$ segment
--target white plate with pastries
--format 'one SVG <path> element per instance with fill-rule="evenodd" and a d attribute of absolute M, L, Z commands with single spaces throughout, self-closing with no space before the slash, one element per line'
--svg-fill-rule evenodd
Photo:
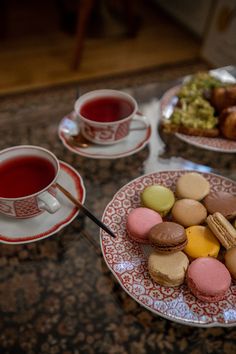
<path fill-rule="evenodd" d="M 225 70 L 220 69 L 216 69 L 208 72 L 219 80 L 222 80 L 222 84 L 227 85 L 225 89 L 217 88 L 214 90 L 208 90 L 209 100 L 210 104 L 214 109 L 214 115 L 219 119 L 219 123 L 224 121 L 224 124 L 218 124 L 219 128 L 219 134 L 213 137 L 209 136 L 201 136 L 206 132 L 188 132 L 188 129 L 177 129 L 174 133 L 179 139 L 191 145 L 205 149 L 215 151 L 227 153 L 236 153 L 236 91 L 235 78 Z M 179 101 L 178 94 L 183 84 L 185 84 L 191 77 L 189 76 L 182 79 L 182 83 L 175 86 L 166 91 L 162 97 L 160 103 L 160 107 L 162 119 L 162 122 L 170 121 L 175 108 Z M 223 101 L 223 97 L 227 97 L 227 101 Z M 233 91 L 229 93 L 228 86 Z M 224 134 L 229 135 L 230 138 L 226 137 Z M 232 126 L 232 121 L 234 122 Z"/>

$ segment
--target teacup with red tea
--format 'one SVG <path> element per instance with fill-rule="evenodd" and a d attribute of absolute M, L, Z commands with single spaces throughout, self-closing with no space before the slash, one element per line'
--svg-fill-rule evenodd
<path fill-rule="evenodd" d="M 54 213 L 60 208 L 60 204 L 56 197 L 56 189 L 55 185 L 59 172 L 59 162 L 55 155 L 43 148 L 37 146 L 25 145 L 21 145 L 2 150 L 0 154 L 0 212 L 6 215 L 18 218 L 27 218 L 38 215 L 45 210 L 50 213 Z"/>
<path fill-rule="evenodd" d="M 139 113 L 138 112 L 138 106 L 136 101 L 132 96 L 122 91 L 105 89 L 103 90 L 97 90 L 91 91 L 83 95 L 75 102 L 75 106 L 74 108 L 78 118 L 81 132 L 85 138 L 94 143 L 105 145 L 106 144 L 113 144 L 121 141 L 126 138 L 129 133 L 132 120 L 140 120 L 146 125 L 146 118 Z"/>

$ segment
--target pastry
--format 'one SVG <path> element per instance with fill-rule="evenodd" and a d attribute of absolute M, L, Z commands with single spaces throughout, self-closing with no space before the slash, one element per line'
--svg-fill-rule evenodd
<path fill-rule="evenodd" d="M 172 105 L 173 109 L 171 113 L 165 114 L 167 119 L 163 123 L 164 130 L 168 132 L 179 132 L 184 134 L 191 135 L 214 137 L 219 135 L 219 130 L 217 126 L 218 122 L 218 117 L 216 117 L 214 108 L 205 96 L 205 92 L 216 86 L 222 85 L 221 81 L 213 77 L 207 73 L 197 73 L 183 82 L 175 96 L 176 104 Z"/>
<path fill-rule="evenodd" d="M 207 216 L 207 211 L 205 207 L 198 201 L 191 199 L 181 199 L 177 201 L 176 201 L 172 209 L 171 213 L 174 220 L 175 221 L 185 227 L 196 225 L 200 224 L 204 222 Z"/>
<path fill-rule="evenodd" d="M 235 106 L 229 107 L 223 110 L 223 112 L 221 113 L 219 121 L 220 121 L 220 130 L 223 136 L 229 139 L 236 140 L 236 104 Z"/>
<path fill-rule="evenodd" d="M 148 234 L 149 240 L 151 244 L 157 252 L 162 253 L 173 253 L 182 250 L 186 246 L 187 242 L 186 234 L 184 227 L 174 222 L 165 221 L 161 223 L 152 227 Z"/>
<path fill-rule="evenodd" d="M 199 225 L 194 225 L 196 226 L 191 226 L 186 229 L 187 240 L 188 240 L 186 247 L 184 248 L 184 252 L 192 259 L 203 257 L 211 256 L 212 257 L 217 257 L 220 249 L 220 244 L 219 242 L 208 227 Z"/>
<path fill-rule="evenodd" d="M 236 196 L 224 191 L 219 191 L 213 193 L 213 192 L 209 194 L 204 198 L 203 203 L 207 209 L 208 213 L 212 214 L 216 212 L 220 212 L 223 216 L 230 220 L 231 219 L 233 219 L 236 215 Z"/>
<path fill-rule="evenodd" d="M 154 210 L 158 212 L 163 216 L 164 216 L 169 212 L 173 205 L 175 201 L 174 193 L 168 188 L 157 184 L 152 185 L 145 188 L 141 195 L 141 199 L 142 205 L 146 207 Z"/>
<path fill-rule="evenodd" d="M 219 113 L 224 109 L 229 107 L 232 106 L 236 105 L 236 85 L 229 85 L 231 86 L 224 87 L 220 87 L 214 88 L 211 92 L 211 96 L 210 100 L 212 105 L 217 111 Z"/>
<path fill-rule="evenodd" d="M 128 214 L 127 219 L 127 232 L 131 239 L 137 242 L 144 243 L 148 243 L 148 233 L 151 228 L 155 225 L 161 222 L 162 222 L 162 218 L 159 213 L 147 208 L 140 207 L 135 209 L 134 209 Z"/>
<path fill-rule="evenodd" d="M 187 127 L 183 125 L 180 125 L 172 123 L 168 120 L 164 120 L 161 124 L 161 127 L 165 133 L 180 133 L 192 136 L 197 136 L 213 138 L 218 137 L 220 133 L 220 131 L 219 129 L 215 127 L 215 128 L 204 129 L 191 127 Z"/>
<path fill-rule="evenodd" d="M 214 258 L 208 257 L 204 257 L 196 259 L 192 262 L 188 268 L 187 273 L 187 283 L 190 290 L 197 298 L 203 301 L 210 302 L 216 302 L 221 300 L 225 298 L 226 294 L 229 289 L 231 282 L 231 277 L 229 272 L 224 264 Z"/>
<path fill-rule="evenodd" d="M 236 280 L 236 247 L 234 247 L 226 251 L 225 256 L 225 265 L 231 274 L 232 278 Z"/>
<path fill-rule="evenodd" d="M 210 185 L 206 178 L 200 174 L 195 172 L 188 172 L 190 173 L 186 173 L 179 177 L 176 184 L 176 193 L 177 197 L 181 198 L 185 198 L 197 200 L 199 201 L 203 199 L 210 191 Z"/>
<path fill-rule="evenodd" d="M 148 259 L 148 270 L 151 277 L 154 281 L 161 285 L 173 287 L 181 285 L 184 282 L 186 270 L 187 270 L 189 263 L 187 256 L 183 252 L 179 252 L 167 255 L 163 255 L 156 252 L 151 253 Z"/>
<path fill-rule="evenodd" d="M 233 226 L 221 213 L 217 212 L 212 215 L 207 216 L 207 223 L 209 227 L 220 242 L 226 249 L 229 249 L 235 246 L 236 246 L 236 230 Z"/>

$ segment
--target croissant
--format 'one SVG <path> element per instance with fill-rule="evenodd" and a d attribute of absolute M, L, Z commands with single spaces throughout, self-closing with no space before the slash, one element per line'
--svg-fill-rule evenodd
<path fill-rule="evenodd" d="M 236 104 L 235 106 L 229 107 L 223 110 L 219 118 L 219 125 L 221 133 L 224 137 L 229 139 L 236 140 Z"/>
<path fill-rule="evenodd" d="M 236 105 L 236 85 L 232 85 L 230 86 L 224 87 L 220 87 L 212 89 L 211 94 L 210 101 L 212 105 L 216 110 L 219 113 L 223 111 L 223 109 Z"/>

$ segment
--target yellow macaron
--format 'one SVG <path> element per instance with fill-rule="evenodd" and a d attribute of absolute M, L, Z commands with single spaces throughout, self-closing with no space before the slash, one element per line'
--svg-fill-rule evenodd
<path fill-rule="evenodd" d="M 217 257 L 220 249 L 220 243 L 211 231 L 207 226 L 198 225 L 194 225 L 187 228 L 186 229 L 187 240 L 188 240 L 186 247 L 184 248 L 184 252 L 190 257 L 194 259 L 196 258 L 203 257 Z"/>

